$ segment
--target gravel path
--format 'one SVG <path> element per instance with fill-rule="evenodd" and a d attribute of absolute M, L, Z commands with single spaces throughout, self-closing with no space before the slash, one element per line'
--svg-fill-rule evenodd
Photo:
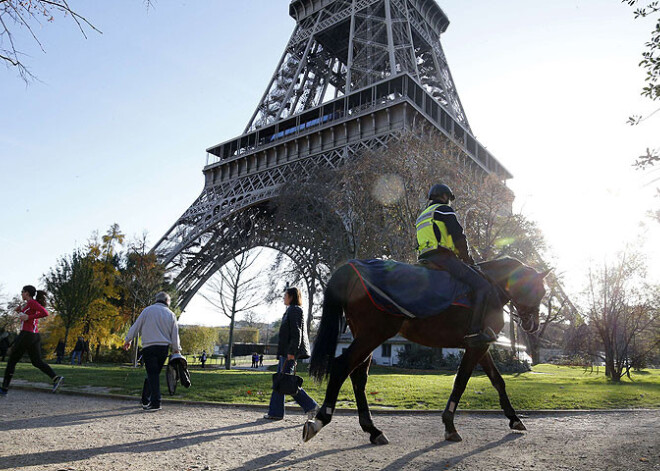
<path fill-rule="evenodd" d="M 367 435 L 361 431 L 354 415 L 339 415 L 309 443 L 303 444 L 300 437 L 304 418 L 301 412 L 292 412 L 281 422 L 269 422 L 259 419 L 265 411 L 250 409 L 165 404 L 162 412 L 143 413 L 135 402 L 41 393 L 13 389 L 8 397 L 0 399 L 0 470 L 250 470 L 254 469 L 371 470 L 381 469 L 394 470 L 535 470 L 660 470 L 660 411 L 593 413 L 534 414 L 524 420 L 529 430 L 525 433 L 510 433 L 505 417 L 498 415 L 457 414 L 456 425 L 464 440 L 461 444 L 443 441 L 443 428 L 439 414 L 399 414 L 375 415 L 375 421 L 391 441 L 390 445 L 378 447 L 369 444 Z"/>

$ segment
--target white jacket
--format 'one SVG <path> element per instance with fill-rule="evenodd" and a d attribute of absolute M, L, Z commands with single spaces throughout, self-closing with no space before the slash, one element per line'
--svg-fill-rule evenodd
<path fill-rule="evenodd" d="M 126 342 L 131 341 L 139 335 L 141 335 L 143 348 L 156 345 L 170 345 L 173 351 L 181 350 L 179 338 L 178 327 L 175 315 L 164 303 L 156 303 L 145 308 L 131 327 L 125 339 Z"/>

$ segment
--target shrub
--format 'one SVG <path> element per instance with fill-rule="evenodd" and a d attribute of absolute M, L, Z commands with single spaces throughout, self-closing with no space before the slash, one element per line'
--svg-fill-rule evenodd
<path fill-rule="evenodd" d="M 461 357 L 453 354 L 443 355 L 442 349 L 414 346 L 409 350 L 401 350 L 398 354 L 398 366 L 403 368 L 418 369 L 445 369 L 456 370 L 460 362 Z"/>
<path fill-rule="evenodd" d="M 522 373 L 531 371 L 531 366 L 529 362 L 525 360 L 522 360 L 513 352 L 499 348 L 491 348 L 490 351 L 492 357 L 499 371 L 506 373 Z"/>
<path fill-rule="evenodd" d="M 100 354 L 93 359 L 95 363 L 132 363 L 131 351 L 126 351 L 121 348 L 114 347 L 109 349 L 103 349 L 98 353 Z"/>

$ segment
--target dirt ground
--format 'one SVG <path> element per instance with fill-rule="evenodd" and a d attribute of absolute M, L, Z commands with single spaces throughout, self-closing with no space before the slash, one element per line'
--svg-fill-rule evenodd
<path fill-rule="evenodd" d="M 302 444 L 301 436 L 304 417 L 300 411 L 291 411 L 283 421 L 271 422 L 260 419 L 265 411 L 245 408 L 197 406 L 165 404 L 162 412 L 143 413 L 136 402 L 52 394 L 12 389 L 8 397 L 0 399 L 0 470 L 254 470 L 306 469 L 321 470 L 506 470 L 660 470 L 660 411 L 591 413 L 531 414 L 524 421 L 530 431 L 523 433 L 511 433 L 503 416 L 490 414 L 457 414 L 456 425 L 464 440 L 459 443 L 444 442 L 440 414 L 375 414 L 375 421 L 390 439 L 390 445 L 377 447 L 369 444 L 368 436 L 359 429 L 357 416 L 341 413 L 311 441 Z"/>

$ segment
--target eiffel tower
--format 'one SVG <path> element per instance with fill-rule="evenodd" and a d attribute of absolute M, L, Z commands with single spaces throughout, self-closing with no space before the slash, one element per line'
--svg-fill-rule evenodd
<path fill-rule="evenodd" d="M 454 84 L 440 40 L 450 22 L 435 0 L 291 0 L 288 13 L 297 23 L 264 94 L 242 135 L 207 149 L 207 160 L 204 168 L 205 186 L 201 194 L 153 248 L 172 274 L 180 294 L 180 306 L 185 307 L 201 286 L 222 266 L 242 251 L 259 246 L 275 248 L 289 256 L 305 275 L 310 289 L 311 268 L 307 265 L 315 248 L 306 245 L 303 237 L 295 244 L 278 243 L 273 222 L 273 204 L 282 184 L 295 175 L 302 178 L 337 167 L 363 150 L 382 148 L 423 122 L 459 145 L 467 157 L 485 172 L 494 173 L 505 179 L 512 176 L 473 136 Z"/>

